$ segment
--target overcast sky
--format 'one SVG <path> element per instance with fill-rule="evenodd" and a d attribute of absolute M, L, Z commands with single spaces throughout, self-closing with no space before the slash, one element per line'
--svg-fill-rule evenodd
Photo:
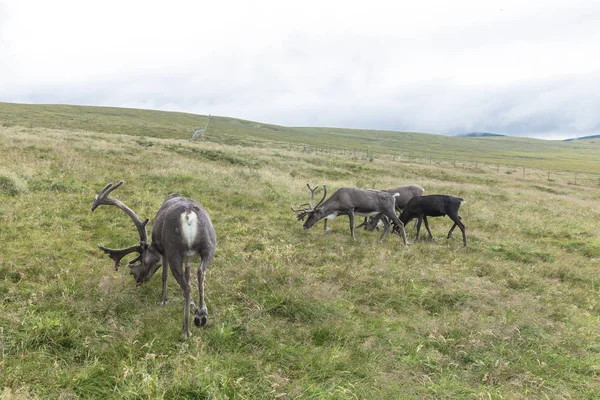
<path fill-rule="evenodd" d="M 290 126 L 327 126 L 425 132 L 449 134 L 477 131 L 553 139 L 600 134 L 600 0 L 519 0 L 477 1 L 457 0 L 385 1 L 371 0 L 364 2 L 315 0 L 289 1 L 217 1 L 57 0 L 0 0 L 0 101 L 30 103 L 60 103 L 145 108 L 219 115 Z"/>

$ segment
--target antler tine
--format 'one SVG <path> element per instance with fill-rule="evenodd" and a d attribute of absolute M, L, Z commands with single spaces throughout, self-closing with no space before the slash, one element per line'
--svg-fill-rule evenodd
<path fill-rule="evenodd" d="M 115 185 L 111 183 L 107 184 L 103 189 L 99 191 L 97 195 L 95 196 L 91 211 L 93 212 L 99 205 L 106 204 L 102 202 L 107 199 L 109 200 L 113 200 L 112 199 L 108 199 L 108 195 L 113 191 L 119 187 L 124 183 L 124 181 L 120 181 Z"/>
<path fill-rule="evenodd" d="M 290 207 L 292 211 L 296 216 L 298 220 L 300 220 L 304 218 L 308 213 L 314 211 L 311 209 L 302 208 L 302 207 L 308 204 L 304 204 L 300 206 L 299 205 L 299 209 L 295 209 L 292 207 Z"/>
<path fill-rule="evenodd" d="M 312 205 L 314 200 L 315 192 L 318 188 L 318 185 L 317 185 L 313 188 L 310 187 L 309 183 L 306 183 L 306 185 L 311 192 L 311 199 L 309 203 L 308 204 L 311 209 L 313 209 L 313 205 Z"/>
<path fill-rule="evenodd" d="M 322 198 L 319 202 L 314 208 L 315 209 L 321 205 L 325 199 L 327 191 L 326 186 L 327 185 L 323 184 L 324 193 Z"/>
<path fill-rule="evenodd" d="M 297 210 L 292 207 L 290 207 L 292 211 L 293 211 L 297 218 L 297 220 L 302 220 L 309 214 L 307 213 L 313 212 L 316 207 L 313 207 L 313 204 L 315 192 L 318 188 L 317 184 L 313 189 L 307 182 L 306 185 L 311 192 L 311 199 L 309 203 L 305 203 L 300 205 Z M 306 206 L 310 207 L 308 208 L 302 208 Z"/>
<path fill-rule="evenodd" d="M 140 255 L 134 259 L 127 264 L 131 265 L 141 260 L 141 255 L 143 250 L 141 245 L 132 246 L 128 248 L 124 249 L 112 249 L 106 248 L 98 244 L 98 248 L 99 248 L 106 253 L 109 257 L 115 261 L 115 271 L 118 271 L 120 264 L 121 259 L 127 255 L 131 253 L 136 252 L 140 253 Z"/>
<path fill-rule="evenodd" d="M 313 211 L 312 210 L 302 209 L 296 210 L 292 208 L 294 207 L 290 207 L 296 216 L 297 220 L 303 220 L 309 212 Z"/>
<path fill-rule="evenodd" d="M 147 244 L 146 224 L 148 223 L 149 219 L 142 220 L 127 206 L 118 199 L 109 198 L 108 195 L 123 184 L 125 182 L 121 181 L 114 186 L 111 182 L 103 188 L 96 196 L 93 203 L 91 211 L 93 212 L 95 209 L 101 205 L 114 205 L 121 209 L 131 218 L 135 225 L 140 236 L 140 244 Z"/>

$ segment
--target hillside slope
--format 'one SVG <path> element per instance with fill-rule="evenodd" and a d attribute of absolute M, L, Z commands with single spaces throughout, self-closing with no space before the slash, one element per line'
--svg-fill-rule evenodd
<path fill-rule="evenodd" d="M 290 145 L 319 147 L 331 151 L 342 149 L 379 155 L 395 155 L 426 160 L 462 160 L 472 162 L 512 165 L 555 171 L 566 170 L 576 172 L 600 174 L 600 142 L 580 141 L 569 142 L 510 137 L 482 137 L 466 138 L 420 133 L 330 128 L 304 128 L 279 126 L 225 117 L 212 116 L 210 125 L 203 138 L 216 142 L 249 146 L 263 146 L 265 140 L 272 141 L 274 146 L 282 147 Z M 205 126 L 207 116 L 184 113 L 120 108 L 61 105 L 33 105 L 0 103 L 0 125 L 66 129 L 93 132 L 105 132 L 162 138 L 185 139 L 191 138 L 195 130 Z"/>

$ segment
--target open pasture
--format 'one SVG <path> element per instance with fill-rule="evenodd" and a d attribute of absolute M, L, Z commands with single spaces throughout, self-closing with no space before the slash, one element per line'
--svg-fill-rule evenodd
<path fill-rule="evenodd" d="M 53 129 L 23 122 L 0 127 L 0 389 L 3 398 L 116 398 L 281 399 L 512 398 L 593 399 L 600 393 L 600 287 L 599 189 L 555 183 L 535 183 L 486 170 L 441 168 L 336 154 L 301 153 L 271 146 L 269 139 L 257 135 L 234 144 L 189 141 L 184 138 L 94 131 L 60 129 L 60 119 Z M 141 218 L 152 218 L 166 195 L 174 191 L 198 200 L 209 212 L 218 237 L 217 253 L 207 277 L 208 327 L 192 328 L 192 338 L 180 340 L 182 299 L 178 284 L 169 277 L 169 304 L 158 307 L 161 290 L 160 273 L 145 285 L 136 288 L 125 264 L 115 273 L 112 261 L 96 248 L 96 243 L 115 248 L 137 244 L 137 231 L 122 211 L 105 207 L 90 213 L 93 197 L 107 182 L 127 182 L 113 195 L 131 206 Z M 331 193 L 339 187 L 386 188 L 413 183 L 423 186 L 427 194 L 449 194 L 466 199 L 460 210 L 470 244 L 464 248 L 459 234 L 444 238 L 452 223 L 448 218 L 429 218 L 436 241 L 420 241 L 405 249 L 398 236 L 390 235 L 380 242 L 378 233 L 357 230 L 355 242 L 350 237 L 347 216 L 328 223 L 333 232 L 324 235 L 322 222 L 305 232 L 289 208 L 310 199 L 306 184 L 327 184 Z M 406 232 L 411 240 L 415 232 L 411 223 Z M 580 165 L 571 152 L 568 164 Z M 227 134 L 236 135 L 233 123 Z"/>

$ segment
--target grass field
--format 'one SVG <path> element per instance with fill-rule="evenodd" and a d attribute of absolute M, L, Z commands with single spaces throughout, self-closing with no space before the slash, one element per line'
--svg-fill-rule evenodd
<path fill-rule="evenodd" d="M 543 169 L 550 171 L 569 171 L 600 175 L 600 139 L 595 139 L 567 142 L 511 137 L 462 138 L 431 134 L 425 135 L 421 133 L 325 128 L 293 128 L 224 117 L 212 116 L 206 134 L 212 142 L 241 146 L 266 147 L 290 149 L 294 146 L 306 145 L 328 149 L 344 149 L 373 154 L 378 158 L 395 154 L 407 157 L 438 160 L 477 162 Z M 190 139 L 196 129 L 204 127 L 208 117 L 192 114 L 120 108 L 59 105 L 33 105 L 0 103 L 0 124 L 5 127 L 20 126 L 31 128 L 45 128 L 87 132 L 114 133 L 159 138 Z"/>
<path fill-rule="evenodd" d="M 206 117 L 145 111 L 63 106 L 28 106 L 0 104 L 0 261 L 0 392 L 3 399 L 55 398 L 280 399 L 472 399 L 596 399 L 600 392 L 600 239 L 598 232 L 600 189 L 552 182 L 537 183 L 483 169 L 442 168 L 348 155 L 297 152 L 272 143 L 317 143 L 321 137 L 330 145 L 364 146 L 370 134 L 332 129 L 284 128 L 215 116 L 212 135 L 228 137 L 227 141 L 188 142 L 194 127 L 202 127 Z M 169 278 L 169 304 L 159 308 L 160 274 L 137 289 L 125 265 L 115 273 L 112 261 L 96 248 L 97 243 L 116 248 L 137 244 L 137 232 L 125 213 L 110 206 L 89 212 L 94 196 L 107 182 L 127 182 L 112 195 L 124 201 L 143 218 L 152 218 L 166 195 L 174 191 L 200 201 L 210 214 L 218 237 L 218 250 L 205 284 L 210 323 L 203 329 L 192 327 L 193 338 L 181 340 L 182 296 L 174 278 Z M 305 184 L 327 184 L 331 191 L 339 187 L 386 188 L 415 182 L 431 193 L 445 193 L 465 198 L 460 214 L 467 228 L 469 245 L 463 248 L 460 234 L 444 238 L 452 223 L 447 217 L 429 220 L 437 240 L 412 243 L 407 250 L 396 235 L 379 242 L 379 234 L 358 230 L 352 242 L 346 216 L 329 223 L 332 232 L 324 235 L 321 223 L 304 232 L 289 209 L 309 199 Z M 561 170 L 600 172 L 593 142 L 582 144 L 511 138 L 467 139 L 387 132 L 391 141 L 401 146 L 405 137 L 416 152 L 435 148 L 448 158 L 464 152 L 516 163 L 515 149 L 527 150 Z M 411 240 L 415 229 L 406 228 Z"/>

